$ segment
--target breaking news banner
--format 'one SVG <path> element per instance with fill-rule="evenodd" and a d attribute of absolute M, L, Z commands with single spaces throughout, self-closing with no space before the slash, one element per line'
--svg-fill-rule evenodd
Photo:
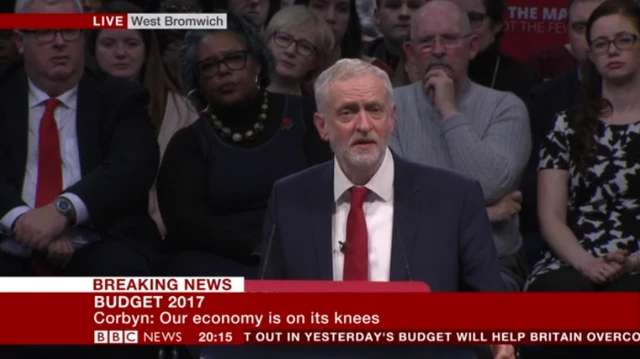
<path fill-rule="evenodd" d="M 328 282 L 278 281 L 249 281 L 234 277 L 73 278 L 55 277 L 0 277 L 0 344 L 27 345 L 56 345 L 119 344 L 164 345 L 319 344 L 413 345 L 468 344 L 601 344 L 640 345 L 640 293 L 583 294 L 571 293 L 429 293 L 423 283 Z M 614 306 L 626 315 L 602 316 L 586 316 L 590 309 L 603 305 Z"/>
<path fill-rule="evenodd" d="M 179 29 L 183 30 L 196 29 L 227 29 L 227 15 L 223 13 L 216 13 L 204 14 L 200 13 L 188 14 L 157 13 L 115 14 L 30 14 L 0 14 L 0 29 L 30 30 L 47 29 L 79 29 L 83 30 L 98 29 L 123 29 L 164 30 Z"/>

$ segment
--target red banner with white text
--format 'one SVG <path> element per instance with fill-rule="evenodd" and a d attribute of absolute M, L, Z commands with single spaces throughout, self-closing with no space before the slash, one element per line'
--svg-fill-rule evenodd
<path fill-rule="evenodd" d="M 568 14 L 567 8 L 568 0 L 507 0 L 507 11 L 504 24 L 505 34 L 501 41 L 501 48 L 508 54 L 518 59 L 523 60 L 540 51 L 551 47 L 563 45 L 568 42 L 568 24 L 567 20 Z"/>
<path fill-rule="evenodd" d="M 640 345 L 640 294 L 484 293 L 429 293 L 425 284 L 318 282 L 246 282 L 240 278 L 0 278 L 0 344 L 178 344 L 207 345 L 258 343 L 263 344 L 365 344 L 374 345 L 397 344 L 560 344 L 623 344 Z M 600 316 L 584 315 L 601 306 L 616 307 L 622 315 Z"/>

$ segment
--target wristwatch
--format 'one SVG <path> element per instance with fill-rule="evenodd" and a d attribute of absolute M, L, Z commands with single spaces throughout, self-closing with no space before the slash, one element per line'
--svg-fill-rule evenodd
<path fill-rule="evenodd" d="M 55 206 L 56 210 L 60 212 L 67 220 L 67 225 L 70 226 L 74 225 L 76 221 L 76 214 L 75 209 L 71 201 L 64 197 L 57 197 L 55 201 Z"/>

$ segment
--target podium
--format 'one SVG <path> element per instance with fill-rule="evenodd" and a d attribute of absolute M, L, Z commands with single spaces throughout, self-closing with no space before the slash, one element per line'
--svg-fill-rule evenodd
<path fill-rule="evenodd" d="M 272 359 L 333 359 L 337 358 L 360 359 L 391 358 L 439 358 L 476 359 L 477 355 L 472 348 L 437 346 L 411 346 L 407 345 L 399 346 L 331 345 L 324 346 L 318 345 L 291 345 L 287 346 L 275 345 L 246 345 L 244 346 L 210 346 L 190 349 L 193 358 L 208 359 L 263 358 Z M 430 292 L 429 286 L 423 282 L 385 282 L 321 281 L 245 280 L 245 292 L 256 293 L 350 293 L 380 293 L 399 292 L 403 293 Z M 402 305 L 402 303 L 390 303 L 387 305 Z"/>

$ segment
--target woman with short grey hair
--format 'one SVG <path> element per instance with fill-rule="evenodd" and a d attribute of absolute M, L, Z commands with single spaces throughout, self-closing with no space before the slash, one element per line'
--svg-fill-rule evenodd
<path fill-rule="evenodd" d="M 158 199 L 167 230 L 166 240 L 177 254 L 169 265 L 168 274 L 192 276 L 232 276 L 257 277 L 263 218 L 272 186 L 279 179 L 331 158 L 332 154 L 327 144 L 321 140 L 312 123 L 316 103 L 300 96 L 272 93 L 267 90 L 273 68 L 273 57 L 263 41 L 258 28 L 247 18 L 228 13 L 226 30 L 194 31 L 187 33 L 181 52 L 182 84 L 199 106 L 202 116 L 191 126 L 179 131 L 172 139 L 167 148 L 158 177 Z"/>

